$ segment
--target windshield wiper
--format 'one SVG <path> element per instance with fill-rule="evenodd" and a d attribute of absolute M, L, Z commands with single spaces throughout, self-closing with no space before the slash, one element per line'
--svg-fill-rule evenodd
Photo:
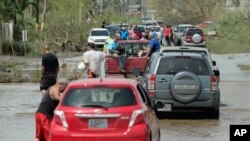
<path fill-rule="evenodd" d="M 170 71 L 172 72 L 166 72 L 166 74 L 169 74 L 174 75 L 178 72 Z"/>
<path fill-rule="evenodd" d="M 93 107 L 102 108 L 106 110 L 107 112 L 108 108 L 101 105 L 81 105 L 81 107 Z"/>

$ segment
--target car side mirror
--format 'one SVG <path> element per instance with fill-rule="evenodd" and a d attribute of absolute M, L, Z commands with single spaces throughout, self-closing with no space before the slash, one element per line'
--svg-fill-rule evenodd
<path fill-rule="evenodd" d="M 216 66 L 216 61 L 212 61 L 212 65 L 215 66 Z"/>
<path fill-rule="evenodd" d="M 220 77 L 220 71 L 218 70 L 213 70 L 214 75 L 218 77 L 219 75 Z"/>

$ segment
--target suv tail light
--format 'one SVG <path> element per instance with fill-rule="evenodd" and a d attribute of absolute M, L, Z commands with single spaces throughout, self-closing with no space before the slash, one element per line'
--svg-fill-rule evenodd
<path fill-rule="evenodd" d="M 211 90 L 213 91 L 217 91 L 217 79 L 214 75 L 212 76 L 211 77 Z"/>
<path fill-rule="evenodd" d="M 186 36 L 185 40 L 187 41 L 185 42 L 193 42 L 192 37 L 190 36 Z"/>
<path fill-rule="evenodd" d="M 144 109 L 141 109 L 133 111 L 129 124 L 129 127 L 131 127 L 135 125 L 144 121 L 144 116 L 145 110 Z"/>
<path fill-rule="evenodd" d="M 205 40 L 205 35 L 203 33 L 201 36 L 201 42 L 204 42 Z"/>
<path fill-rule="evenodd" d="M 149 80 L 148 83 L 148 87 L 147 85 L 148 91 L 150 96 L 154 96 L 155 92 L 155 87 L 156 75 L 155 74 L 151 74 L 148 79 Z"/>
<path fill-rule="evenodd" d="M 64 112 L 60 110 L 55 110 L 54 113 L 54 119 L 57 124 L 62 126 L 66 128 L 68 128 L 68 124 L 66 120 Z"/>

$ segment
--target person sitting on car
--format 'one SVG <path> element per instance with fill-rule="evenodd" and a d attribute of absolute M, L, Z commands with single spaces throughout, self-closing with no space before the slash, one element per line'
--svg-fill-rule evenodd
<path fill-rule="evenodd" d="M 119 45 L 116 50 L 118 51 L 116 52 L 119 58 L 119 71 L 122 72 L 126 72 L 125 69 L 125 63 L 126 59 L 125 56 L 126 58 L 125 53 L 125 48 L 123 46 Z"/>
<path fill-rule="evenodd" d="M 110 55 L 114 55 L 115 51 L 116 53 L 116 49 L 118 46 L 118 37 L 114 36 L 116 35 L 111 35 L 111 38 L 108 43 L 108 49 L 107 54 Z"/>

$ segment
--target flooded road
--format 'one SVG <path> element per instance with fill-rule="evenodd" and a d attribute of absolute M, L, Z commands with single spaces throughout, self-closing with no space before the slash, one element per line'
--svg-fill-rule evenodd
<path fill-rule="evenodd" d="M 220 84 L 221 94 L 220 119 L 216 120 L 204 119 L 201 114 L 189 114 L 185 113 L 181 115 L 175 115 L 174 118 L 164 118 L 159 120 L 161 129 L 161 140 L 164 141 L 229 141 L 229 125 L 234 124 L 250 124 L 250 101 L 249 103 L 250 95 L 250 76 L 248 72 L 242 72 L 237 66 L 238 63 L 242 63 L 240 59 L 230 57 L 221 55 L 213 55 L 214 59 L 216 60 L 221 72 L 221 80 Z M 39 84 L 35 83 L 26 83 L 22 84 L 0 84 L 0 141 L 30 141 L 33 139 L 35 131 L 34 114 L 42 97 L 39 92 Z M 243 62 L 248 63 L 247 59 Z"/>

